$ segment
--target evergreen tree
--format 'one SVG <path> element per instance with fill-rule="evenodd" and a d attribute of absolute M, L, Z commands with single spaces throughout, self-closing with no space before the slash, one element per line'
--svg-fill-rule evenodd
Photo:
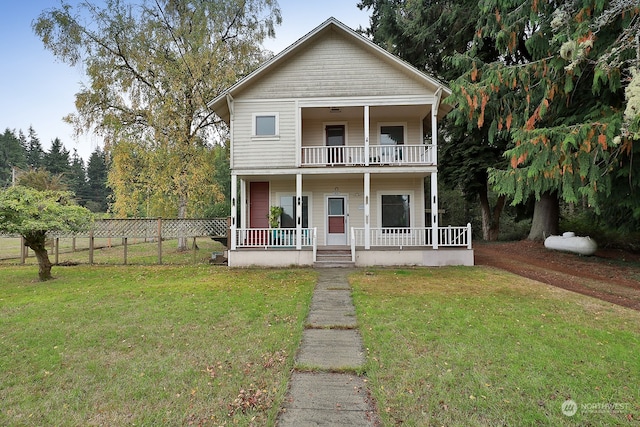
<path fill-rule="evenodd" d="M 87 208 L 94 212 L 106 212 L 108 208 L 108 201 L 110 193 L 107 187 L 108 166 L 105 153 L 100 148 L 96 148 L 92 153 L 89 159 L 87 167 L 87 191 L 85 199 Z"/>
<path fill-rule="evenodd" d="M 68 173 L 70 169 L 70 158 L 69 151 L 64 146 L 59 138 L 55 138 L 52 142 L 50 149 L 44 156 L 44 166 L 51 174 L 62 174 L 64 175 Z"/>
<path fill-rule="evenodd" d="M 625 116 L 625 109 L 633 105 L 634 93 L 625 97 L 625 87 L 632 87 L 635 76 L 637 38 L 640 8 L 637 1 L 574 0 L 563 2 L 547 0 L 484 0 L 479 3 L 481 14 L 472 48 L 467 56 L 456 58 L 456 63 L 468 70 L 453 87 L 455 101 L 460 104 L 456 112 L 458 118 L 473 121 L 479 129 L 486 129 L 491 141 L 503 135 L 512 139 L 513 143 L 505 153 L 509 167 L 492 169 L 491 179 L 501 193 L 512 196 L 515 205 L 534 195 L 537 201 L 529 239 L 539 239 L 558 232 L 559 198 L 573 204 L 583 199 L 598 212 L 599 203 L 610 195 L 611 179 L 624 157 L 630 155 L 639 129 L 640 93 L 637 98 L 639 108 Z M 488 40 L 492 41 L 501 57 L 513 57 L 523 43 L 528 55 L 525 61 L 486 61 L 479 55 Z"/>
<path fill-rule="evenodd" d="M 26 158 L 26 151 L 20 140 L 16 135 L 14 131 L 7 128 L 4 133 L 0 136 L 0 188 L 11 185 L 13 180 L 14 168 L 23 169 L 27 167 Z"/>
<path fill-rule="evenodd" d="M 75 195 L 76 199 L 81 206 L 85 206 L 87 201 L 88 193 L 88 189 L 87 174 L 85 168 L 83 159 L 78 154 L 75 148 L 71 157 L 71 162 L 67 176 L 67 180 L 70 189 Z"/>
<path fill-rule="evenodd" d="M 28 130 L 27 151 L 27 165 L 32 168 L 36 169 L 44 166 L 44 154 L 45 154 L 39 139 L 35 131 L 31 125 Z"/>
<path fill-rule="evenodd" d="M 447 81 L 461 76 L 466 70 L 453 66 L 446 58 L 452 55 L 464 53 L 475 36 L 476 25 L 481 16 L 477 0 L 423 0 L 410 2 L 399 0 L 362 0 L 358 6 L 362 9 L 371 9 L 370 27 L 365 31 L 375 42 L 418 68 Z M 458 120 L 446 120 L 441 123 L 440 131 L 444 137 L 439 139 L 439 171 L 443 183 L 452 188 L 461 189 L 467 200 L 480 202 L 482 217 L 482 232 L 484 240 L 497 240 L 499 233 L 500 215 L 505 205 L 505 196 L 498 197 L 494 205 L 490 203 L 487 168 L 503 164 L 502 153 L 507 148 L 508 138 L 489 140 L 488 131 L 469 124 L 465 117 L 458 117 Z M 501 60 L 512 61 L 511 57 L 501 58 L 489 39 L 480 53 L 489 61 Z"/>

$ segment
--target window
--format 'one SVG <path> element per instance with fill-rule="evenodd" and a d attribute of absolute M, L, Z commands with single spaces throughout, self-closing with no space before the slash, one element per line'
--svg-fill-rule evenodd
<path fill-rule="evenodd" d="M 278 115 L 274 113 L 267 113 L 263 114 L 255 114 L 253 124 L 253 135 L 262 137 L 269 136 L 273 137 L 278 135 Z"/>
<path fill-rule="evenodd" d="M 296 196 L 286 195 L 288 196 L 281 196 L 280 201 L 280 205 L 283 209 L 283 212 L 281 216 L 281 228 L 296 228 L 296 217 L 297 213 Z M 302 228 L 308 228 L 308 196 L 302 196 Z"/>
<path fill-rule="evenodd" d="M 403 195 L 381 195 L 381 223 L 383 228 L 395 228 L 410 227 L 410 195 L 407 194 Z"/>
<path fill-rule="evenodd" d="M 380 145 L 404 145 L 404 125 L 381 125 L 380 128 Z"/>

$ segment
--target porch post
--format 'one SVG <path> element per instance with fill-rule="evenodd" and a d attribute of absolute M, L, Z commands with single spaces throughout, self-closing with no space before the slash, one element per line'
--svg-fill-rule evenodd
<path fill-rule="evenodd" d="M 231 215 L 230 234 L 231 234 L 228 238 L 232 244 L 230 246 L 231 250 L 236 250 L 237 240 L 236 242 L 237 216 L 237 203 L 238 205 L 237 196 L 237 175 L 233 174 L 231 176 Z"/>
<path fill-rule="evenodd" d="M 370 173 L 366 172 L 364 175 L 364 241 L 365 249 L 368 250 L 370 249 Z"/>
<path fill-rule="evenodd" d="M 369 147 L 370 131 L 369 133 L 370 127 L 370 110 L 369 105 L 365 105 L 364 108 L 364 156 L 365 166 L 369 166 Z"/>
<path fill-rule="evenodd" d="M 437 172 L 432 173 L 430 178 L 431 186 L 430 198 L 431 200 L 431 211 L 432 219 L 431 217 L 432 229 L 432 241 L 433 249 L 438 249 L 439 242 L 438 223 L 438 205 Z"/>
<path fill-rule="evenodd" d="M 302 247 L 302 221 L 303 217 L 302 212 L 303 203 L 302 194 L 302 174 L 298 173 L 296 176 L 296 234 L 296 249 L 301 251 Z"/>

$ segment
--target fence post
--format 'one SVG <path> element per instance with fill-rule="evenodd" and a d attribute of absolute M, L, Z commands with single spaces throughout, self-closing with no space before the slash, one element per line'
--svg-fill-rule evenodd
<path fill-rule="evenodd" d="M 197 250 L 196 237 L 193 237 L 193 264 L 196 264 L 197 254 Z"/>
<path fill-rule="evenodd" d="M 123 249 L 124 265 L 127 265 L 127 243 L 128 239 L 129 238 L 125 237 L 123 239 Z"/>
<path fill-rule="evenodd" d="M 28 249 L 25 244 L 25 240 L 23 236 L 21 236 L 20 239 L 20 254 L 21 264 L 25 264 L 26 260 L 26 252 Z"/>
<path fill-rule="evenodd" d="M 157 230 L 158 250 L 158 264 L 162 264 L 162 218 L 159 217 L 157 221 Z"/>
<path fill-rule="evenodd" d="M 93 266 L 94 260 L 94 233 L 93 229 L 92 229 L 89 234 L 89 264 Z"/>
<path fill-rule="evenodd" d="M 55 265 L 58 265 L 59 263 L 59 237 L 56 237 L 55 240 Z"/>
<path fill-rule="evenodd" d="M 72 239 L 72 252 L 75 252 L 76 250 L 76 239 L 75 235 Z"/>
<path fill-rule="evenodd" d="M 468 223 L 467 226 L 467 243 L 468 241 L 467 247 L 468 249 L 472 249 L 472 232 L 471 223 Z"/>

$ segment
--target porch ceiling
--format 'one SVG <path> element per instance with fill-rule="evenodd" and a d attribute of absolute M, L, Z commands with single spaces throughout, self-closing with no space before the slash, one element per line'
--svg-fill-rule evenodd
<path fill-rule="evenodd" d="M 431 110 L 431 104 L 421 104 L 419 105 L 406 105 L 370 106 L 370 119 L 375 121 L 404 120 L 408 118 L 417 118 L 421 119 L 427 116 Z M 312 120 L 336 121 L 364 118 L 364 106 L 358 106 L 336 107 L 329 106 L 325 107 L 307 107 L 302 109 L 302 120 Z"/>
<path fill-rule="evenodd" d="M 307 174 L 303 173 L 303 182 L 334 181 L 357 180 L 355 181 L 362 182 L 364 178 L 364 171 L 360 172 L 342 173 L 334 173 L 327 171 L 327 173 L 317 173 Z M 372 180 L 381 179 L 389 180 L 398 179 L 416 178 L 423 179 L 432 174 L 423 170 L 411 172 L 406 171 L 398 172 L 387 172 L 381 171 L 377 172 L 373 170 L 369 169 L 365 172 L 369 172 Z M 266 174 L 253 174 L 249 175 L 237 174 L 238 178 L 256 182 L 264 181 L 281 182 L 295 182 L 297 172 L 305 172 L 305 170 L 297 170 L 290 173 L 281 173 L 276 175 Z"/>

